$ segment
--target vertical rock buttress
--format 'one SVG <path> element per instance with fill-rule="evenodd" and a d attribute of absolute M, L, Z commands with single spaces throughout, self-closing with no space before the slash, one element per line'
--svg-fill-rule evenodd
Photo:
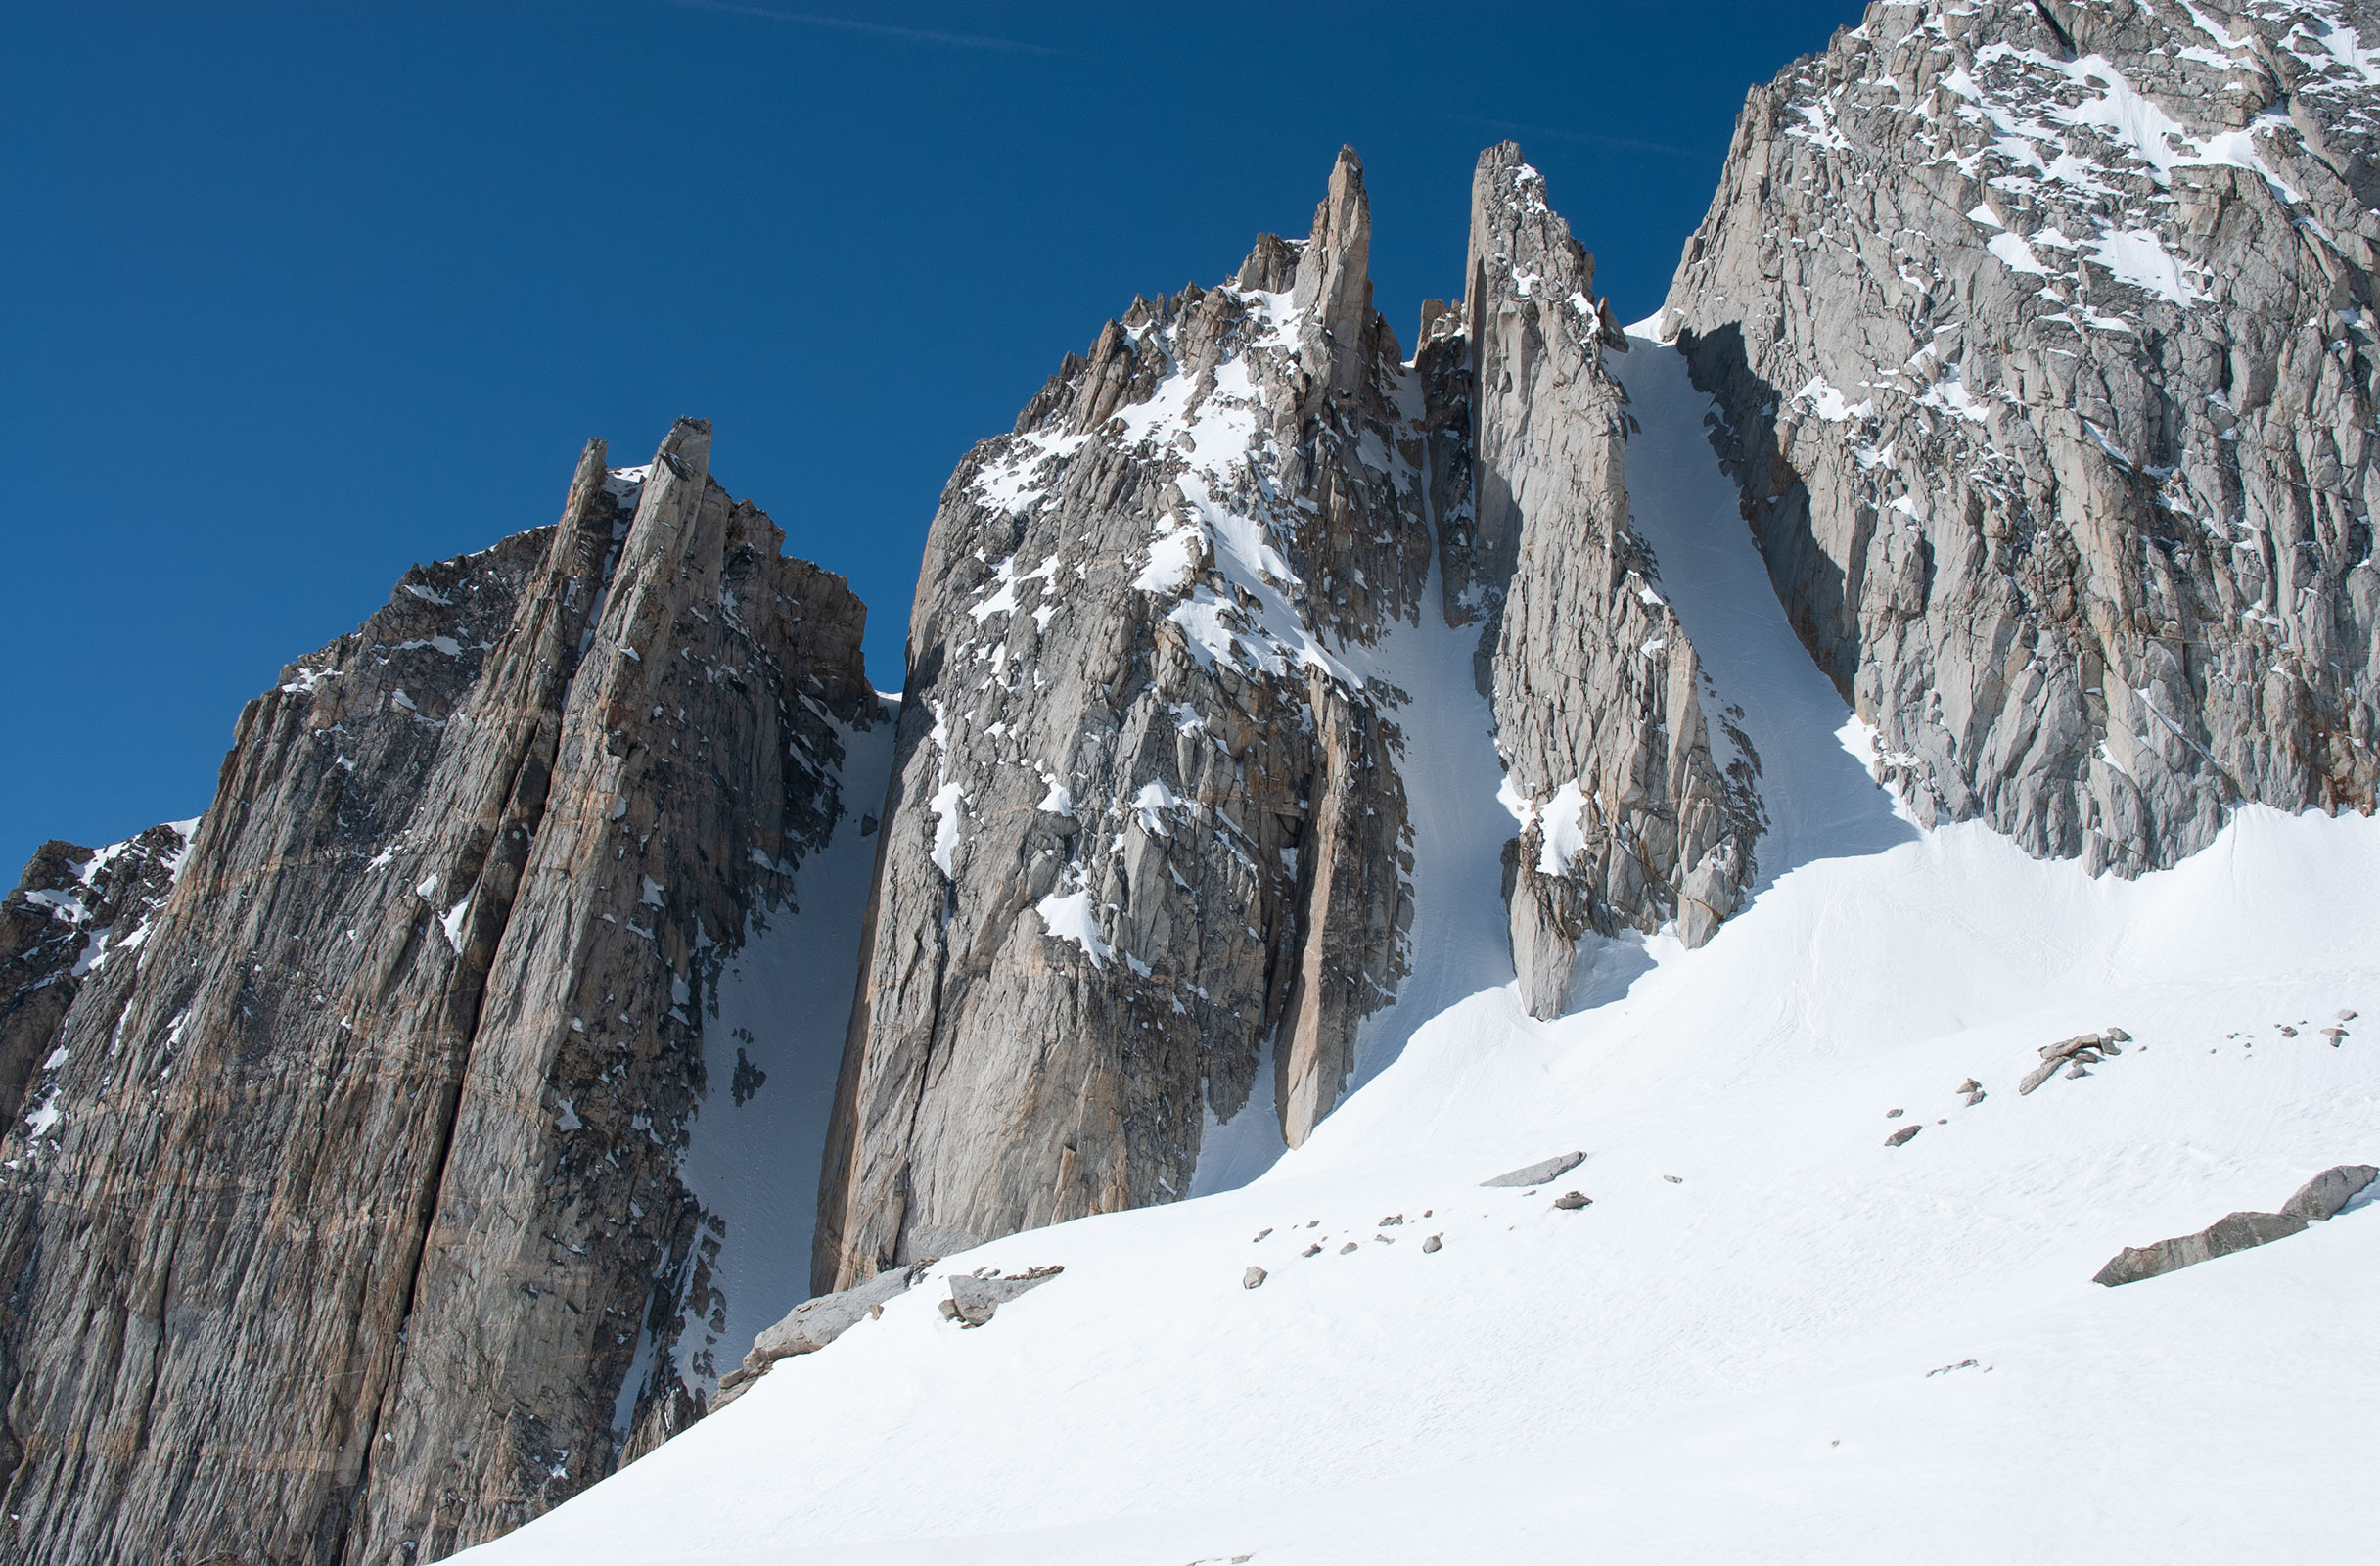
<path fill-rule="evenodd" d="M 13 1130 L 0 1173 L 0 1253 L 12 1281 L 0 1333 L 7 1391 L 7 1555 L 23 1562 L 426 1560 L 513 1526 L 607 1472 L 683 1386 L 629 1377 L 689 1308 L 705 1216 L 675 1174 L 689 1112 L 704 1090 L 697 1037 L 705 986 L 743 936 L 746 909 L 840 810 L 829 780 L 786 767 L 794 731 L 874 719 L 857 651 L 863 612 L 839 578 L 779 556 L 780 531 L 708 479 L 709 426 L 684 421 L 647 469 L 607 470 L 600 441 L 582 455 L 559 525 L 408 576 L 386 608 L 249 706 L 177 884 L 138 944 L 87 977 L 64 1020 L 49 1120 Z"/>
<path fill-rule="evenodd" d="M 1173 1199 L 1189 1191 L 1208 1127 L 1253 1113 L 1274 1117 L 1286 1144 L 1300 1143 L 1344 1090 L 1361 1019 L 1395 992 L 1410 912 L 1394 687 L 1367 671 L 1380 637 L 1418 619 L 1434 542 L 1427 390 L 1369 302 L 1368 211 L 1359 161 L 1345 152 L 1306 241 L 1263 236 L 1230 284 L 1136 302 L 1029 403 L 1011 434 L 980 444 L 955 473 L 933 525 L 911 627 L 910 672 L 865 962 L 823 1176 L 814 1287 L 841 1288 L 894 1264 L 1084 1214 Z"/>

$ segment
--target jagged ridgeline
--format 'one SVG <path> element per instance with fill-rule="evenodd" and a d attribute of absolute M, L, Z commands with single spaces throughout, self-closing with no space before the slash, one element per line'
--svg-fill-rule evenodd
<path fill-rule="evenodd" d="M 742 1224 L 759 1218 L 695 1177 L 703 1147 L 770 1101 L 732 1107 L 716 1010 L 774 920 L 798 921 L 812 862 L 831 858 L 883 785 L 869 731 L 885 729 L 859 657 L 863 611 L 841 578 L 780 555 L 780 530 L 708 477 L 709 426 L 680 422 L 648 467 L 607 471 L 601 441 L 581 457 L 560 523 L 407 576 L 385 608 L 248 705 L 206 817 L 97 853 L 53 844 L 6 906 L 6 1092 L 31 1105 L 0 1150 L 0 1244 L 5 1250 L 6 1557 L 18 1562 L 429 1560 L 531 1517 L 695 1414 Z M 743 1311 L 764 1323 L 801 1284 L 799 1268 Z M 763 1207 L 806 1207 L 806 1169 Z M 848 997 L 851 944 L 830 969 L 829 993 Z M 841 1017 L 818 1043 L 830 1074 Z"/>
<path fill-rule="evenodd" d="M 1876 734 L 1879 764 L 1926 820 L 1983 818 L 2032 851 L 2136 874 L 2203 848 L 2237 801 L 2299 808 L 2373 807 L 2380 573 L 2373 568 L 2375 343 L 2380 8 L 2367 4 L 1886 4 L 1747 102 L 1715 203 L 1686 249 L 1663 320 L 1725 413 L 1724 445 L 1775 585 L 1808 646 Z"/>
<path fill-rule="evenodd" d="M 682 422 L 646 468 L 582 457 L 560 524 L 409 575 L 385 608 L 248 707 L 207 813 L 104 850 L 48 844 L 0 910 L 2 1555 L 34 1563 L 427 1561 L 533 1517 L 712 1407 L 719 1373 L 803 1295 L 879 1282 L 783 1322 L 747 1371 L 819 1346 L 945 1254 L 1070 1217 L 1171 1200 L 1309 1135 L 1430 976 L 1408 940 L 1434 884 L 1430 808 L 1496 787 L 1414 773 L 1415 736 L 1493 736 L 1513 829 L 1501 868 L 1520 1004 L 1562 1012 L 1584 937 L 1669 930 L 1699 945 L 1813 840 L 1785 790 L 1762 797 L 1757 673 L 1711 623 L 1698 656 L 1711 560 L 1749 539 L 1877 768 L 1928 821 L 1980 817 L 2031 850 L 2130 874 L 2195 852 L 2238 802 L 2370 810 L 2374 796 L 2373 424 L 2380 71 L 2374 6 L 1887 5 L 1753 95 L 1654 336 L 1628 337 L 1594 292 L 1594 263 L 1511 143 L 1475 170 L 1464 299 L 1425 304 L 1411 362 L 1371 301 L 1362 166 L 1342 152 L 1307 239 L 1261 238 L 1227 285 L 1136 301 L 953 475 L 931 526 L 896 714 L 863 677 L 858 601 L 708 477 L 709 427 Z M 1636 451 L 1624 380 L 1682 392 L 1681 350 L 1741 493 L 1707 521 Z M 1674 608 L 1630 494 L 1676 570 Z"/>
<path fill-rule="evenodd" d="M 1293 1146 L 1337 1100 L 1360 1018 L 1388 1002 L 1402 968 L 1404 791 L 1396 767 L 1396 691 L 1368 674 L 1368 653 L 1393 624 L 1418 620 L 1434 543 L 1428 381 L 1412 374 L 1369 297 L 1369 216 L 1359 161 L 1344 152 L 1307 241 L 1263 236 L 1229 285 L 1137 301 L 1029 403 L 1011 434 L 981 443 L 958 468 L 933 523 L 911 625 L 907 688 L 867 953 L 822 1186 L 816 1282 L 821 1291 L 1021 1228 L 1171 1198 L 1189 1190 L 1207 1126 L 1247 1113 L 1272 1116 Z"/>

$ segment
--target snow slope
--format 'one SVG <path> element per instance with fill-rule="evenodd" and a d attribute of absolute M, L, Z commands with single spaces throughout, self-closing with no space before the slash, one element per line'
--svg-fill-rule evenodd
<path fill-rule="evenodd" d="M 2115 1291 L 2086 1280 L 2120 1247 L 2197 1229 L 2232 1208 L 2272 1208 L 2329 1164 L 2380 1161 L 2380 822 L 2244 811 L 2208 852 L 2132 883 L 2032 860 L 1982 827 L 1909 830 L 1833 742 L 1846 714 L 1793 644 L 1700 436 L 1701 411 L 1668 350 L 1640 341 L 1622 369 L 1645 431 L 1630 450 L 1631 494 L 1671 596 L 1724 691 L 1746 703 L 1775 829 L 1758 898 L 1695 952 L 1665 937 L 1602 946 L 1558 1022 L 1530 1021 L 1506 983 L 1452 994 L 1303 1147 L 1245 1188 L 1011 1237 L 938 1265 L 931 1279 L 820 1354 L 783 1362 L 742 1400 L 550 1515 L 467 1556 L 479 1566 L 664 1562 L 1295 1563 L 2223 1561 L 2359 1558 L 2374 1535 L 2368 1477 L 2380 1455 L 2380 1214 L 2368 1201 L 2301 1236 Z M 1446 782 L 1415 820 L 1435 835 L 1500 812 L 1467 707 L 1425 737 Z M 1419 855 L 1417 920 L 1439 865 L 1442 991 L 1476 975 L 1479 865 Z M 972 1331 L 936 1312 L 948 1272 L 1043 1263 L 1067 1271 Z M 2087 1077 L 2015 1091 L 2039 1044 L 2116 1023 L 2139 1042 Z M 1588 1159 L 1545 1190 L 1481 1189 L 1483 1177 L 1571 1148 Z M 2334 1048 L 2314 1030 L 2343 1008 L 2370 1013 Z M 1594 1204 L 1564 1213 L 1550 1199 L 1575 1187 Z"/>

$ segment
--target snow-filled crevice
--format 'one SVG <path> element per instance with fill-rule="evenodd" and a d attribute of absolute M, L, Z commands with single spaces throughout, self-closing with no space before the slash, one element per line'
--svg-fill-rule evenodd
<path fill-rule="evenodd" d="M 689 1385 L 709 1393 L 718 1375 L 734 1368 L 758 1332 L 808 1296 L 819 1176 L 861 955 L 860 943 L 878 845 L 873 831 L 863 832 L 889 778 L 896 725 L 888 718 L 865 730 L 837 725 L 845 756 L 837 788 L 846 810 L 826 844 L 760 876 L 767 889 L 749 921 L 742 946 L 724 960 L 701 1027 L 706 1091 L 693 1116 L 678 1175 L 709 1217 L 725 1222 L 709 1282 L 725 1302 L 719 1313 L 690 1309 L 677 1346 L 680 1368 Z"/>
<path fill-rule="evenodd" d="M 1705 421 L 1714 404 L 1691 385 L 1683 353 L 1650 337 L 1653 322 L 1632 327 L 1632 352 L 1608 358 L 1605 365 L 1626 390 L 1638 429 L 1629 438 L 1625 458 L 1630 519 L 1658 562 L 1661 591 L 1671 606 L 1714 685 L 1742 715 L 1733 717 L 1757 755 L 1767 826 L 1757 847 L 1756 894 L 1795 867 L 1817 859 L 1879 852 L 1915 834 L 1853 750 L 1852 712 L 1795 634 L 1740 509 L 1740 494 L 1709 442 Z"/>

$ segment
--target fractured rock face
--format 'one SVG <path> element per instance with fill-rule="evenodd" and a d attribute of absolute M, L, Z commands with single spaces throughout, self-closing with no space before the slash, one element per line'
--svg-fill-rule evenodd
<path fill-rule="evenodd" d="M 1589 932 L 1651 931 L 1673 919 L 1685 944 L 1699 946 L 1736 906 L 1754 872 L 1753 843 L 1762 825 L 1755 757 L 1659 587 L 1658 563 L 1627 518 L 1625 393 L 1602 367 L 1603 354 L 1627 348 L 1608 306 L 1593 297 L 1593 261 L 1546 203 L 1543 181 L 1509 141 L 1484 153 L 1475 173 L 1466 306 L 1475 369 L 1474 530 L 1465 591 L 1448 599 L 1487 618 L 1498 748 L 1507 764 L 1506 802 L 1523 826 L 1510 863 L 1511 939 L 1525 1004 L 1534 1017 L 1558 1016 L 1566 1001 L 1578 941 Z"/>
<path fill-rule="evenodd" d="M 1863 24 L 1749 97 L 1711 213 L 1688 245 L 1662 319 L 1729 421 L 1718 437 L 1775 585 L 1804 640 L 1875 733 L 1877 763 L 1925 821 L 1982 818 L 2034 852 L 2136 874 L 2206 845 L 2236 801 L 2296 809 L 2373 808 L 2380 587 L 2368 519 L 2380 489 L 2372 276 L 2380 235 L 2369 101 L 2380 76 L 2380 11 L 2365 3 L 1947 6 L 1873 5 Z"/>
<path fill-rule="evenodd" d="M 910 631 L 908 684 L 867 951 L 822 1188 L 814 1288 L 841 1288 L 885 1267 L 1085 1214 L 1167 1200 L 1188 1191 L 1208 1120 L 1271 1112 L 1294 1146 L 1338 1100 L 1361 1017 L 1385 1003 L 1405 967 L 1404 794 L 1396 763 L 1397 691 L 1366 673 L 1369 650 L 1396 624 L 1417 622 L 1432 550 L 1433 455 L 1456 422 L 1427 403 L 1429 378 L 1407 372 L 1362 274 L 1369 230 L 1359 162 L 1343 152 L 1307 242 L 1261 237 L 1231 285 L 1137 302 L 1029 403 L 1012 433 L 978 445 L 953 476 L 933 525 Z"/>
<path fill-rule="evenodd" d="M 0 1244 L 14 1288 L 0 1322 L 11 1463 L 4 1554 L 21 1561 L 431 1559 L 523 1521 L 599 1477 L 690 1393 L 677 1340 L 716 1305 L 704 1251 L 718 1225 L 678 1177 L 693 1112 L 729 1085 L 705 1082 L 699 1031 L 710 988 L 757 910 L 792 904 L 803 859 L 841 815 L 842 737 L 877 720 L 858 656 L 862 610 L 840 579 L 779 555 L 781 532 L 708 478 L 709 426 L 680 422 L 650 468 L 607 471 L 600 441 L 581 457 L 560 524 L 407 576 L 388 606 L 249 705 L 177 885 L 131 952 L 117 939 L 66 1016 L 45 1116 L 13 1131 L 0 1164 Z"/>
<path fill-rule="evenodd" d="M 86 978 L 145 943 L 147 923 L 171 890 L 197 822 L 160 824 L 134 838 L 95 851 L 60 841 L 45 843 L 26 865 L 19 886 L 0 901 L 0 1126 L 15 1120 L 37 1077 L 55 1072 L 66 1063 L 53 1058 L 67 1013 Z"/>

